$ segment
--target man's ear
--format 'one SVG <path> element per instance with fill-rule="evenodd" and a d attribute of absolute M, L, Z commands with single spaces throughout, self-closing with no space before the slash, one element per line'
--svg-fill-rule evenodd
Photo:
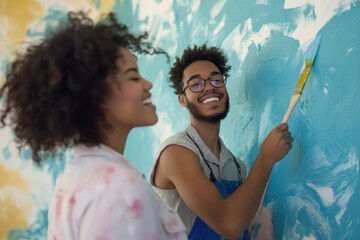
<path fill-rule="evenodd" d="M 187 103 L 185 94 L 178 94 L 178 97 L 179 103 L 182 105 L 180 106 L 187 107 Z"/>

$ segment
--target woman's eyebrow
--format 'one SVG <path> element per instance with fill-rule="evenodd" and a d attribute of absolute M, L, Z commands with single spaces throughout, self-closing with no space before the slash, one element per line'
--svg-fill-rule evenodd
<path fill-rule="evenodd" d="M 134 71 L 134 72 L 138 73 L 138 69 L 135 67 L 131 68 L 130 68 L 125 71 L 124 74 Z"/>

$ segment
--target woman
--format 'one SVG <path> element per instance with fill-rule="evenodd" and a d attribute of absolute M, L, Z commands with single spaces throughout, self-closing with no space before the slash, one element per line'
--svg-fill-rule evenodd
<path fill-rule="evenodd" d="M 49 209 L 49 218 L 48 239 L 186 239 L 185 228 L 179 217 L 157 198 L 149 184 L 145 181 L 142 174 L 122 155 L 128 134 L 133 127 L 154 125 L 157 121 L 155 107 L 151 102 L 150 90 L 153 85 L 140 75 L 135 56 L 130 51 L 151 54 L 164 52 L 153 49 L 145 40 L 146 34 L 136 37 L 129 33 L 126 26 L 118 23 L 115 15 L 111 13 L 96 24 L 83 13 L 68 13 L 69 24 L 39 44 L 29 48 L 25 54 L 17 57 L 7 72 L 6 82 L 0 91 L 0 97 L 6 96 L 0 117 L 3 125 L 9 116 L 20 148 L 29 145 L 33 152 L 33 159 L 40 164 L 42 152 L 56 154 L 68 147 L 74 147 L 74 159 L 68 162 L 64 173 L 57 181 Z"/>

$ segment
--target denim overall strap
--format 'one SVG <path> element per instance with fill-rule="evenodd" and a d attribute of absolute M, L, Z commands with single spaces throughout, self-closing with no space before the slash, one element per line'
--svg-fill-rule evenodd
<path fill-rule="evenodd" d="M 226 198 L 234 192 L 242 183 L 242 180 L 240 176 L 239 181 L 220 180 L 216 180 L 213 173 L 211 168 L 207 162 L 199 146 L 186 131 L 189 138 L 197 147 L 204 161 L 210 170 L 210 179 L 217 188 L 221 194 L 222 198 Z M 222 237 L 209 227 L 208 227 L 206 223 L 202 221 L 199 217 L 196 217 L 194 224 L 188 237 L 191 240 L 224 240 L 227 238 Z M 239 239 L 245 240 L 250 238 L 249 237 L 247 228 Z M 236 160 L 234 156 L 232 155 L 240 175 L 241 176 L 241 169 L 240 165 Z"/>
<path fill-rule="evenodd" d="M 198 145 L 186 131 L 185 132 L 191 141 L 195 144 L 199 151 L 204 161 L 208 167 L 210 171 L 210 181 L 214 183 L 216 180 L 216 179 L 213 173 L 212 169 L 209 165 L 209 164 L 205 158 L 199 146 Z"/>

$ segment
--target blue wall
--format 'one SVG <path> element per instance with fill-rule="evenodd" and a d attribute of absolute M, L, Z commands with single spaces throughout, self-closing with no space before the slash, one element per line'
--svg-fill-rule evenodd
<path fill-rule="evenodd" d="M 223 48 L 233 66 L 227 86 L 230 96 L 230 113 L 222 123 L 221 136 L 228 147 L 250 167 L 258 154 L 260 145 L 272 128 L 281 122 L 304 65 L 304 52 L 309 42 L 319 34 L 323 36 L 315 63 L 300 100 L 288 122 L 295 140 L 293 148 L 286 158 L 274 167 L 264 202 L 270 210 L 276 239 L 360 239 L 360 209 L 357 205 L 360 201 L 359 157 L 360 153 L 360 101 L 358 97 L 360 89 L 360 0 L 221 0 L 173 0 L 107 1 L 91 1 L 95 10 L 104 11 L 104 4 L 117 12 L 121 20 L 131 26 L 134 31 L 147 30 L 153 43 L 169 52 L 172 61 L 189 45 L 206 43 Z M 155 152 L 161 141 L 171 135 L 184 129 L 189 123 L 187 111 L 181 107 L 167 82 L 169 66 L 163 56 L 139 57 L 140 72 L 155 85 L 152 92 L 160 121 L 153 127 L 135 129 L 131 132 L 124 154 L 137 165 L 148 177 L 151 169 Z M 22 155 L 20 163 L 13 164 L 18 156 L 11 152 L 12 140 L 0 141 L 2 153 L 0 163 L 8 168 L 23 170 L 26 181 L 32 182 L 28 174 L 40 172 L 45 180 L 52 185 L 59 173 L 56 167 L 64 168 L 61 162 L 50 163 L 42 168 L 28 167 L 26 156 Z M 45 14 L 28 27 L 27 37 L 33 37 L 37 33 L 33 28 L 41 21 L 48 22 L 71 8 L 69 2 L 45 5 Z M 31 218 L 32 229 L 40 223 L 46 225 L 44 218 L 49 195 L 33 198 L 38 214 Z M 22 231 L 13 231 L 12 239 L 18 239 Z M 45 225 L 37 234 L 44 232 Z M 71 153 L 64 158 L 71 158 Z"/>
<path fill-rule="evenodd" d="M 304 52 L 309 42 L 317 35 L 322 35 L 322 40 L 314 66 L 304 90 L 303 94 L 288 123 L 295 139 L 293 148 L 286 158 L 275 166 L 269 184 L 264 203 L 271 210 L 275 239 L 360 239 L 360 208 L 355 204 L 360 202 L 359 156 L 360 152 L 360 101 L 358 97 L 360 87 L 360 6 L 358 1 L 300 1 L 262 1 L 189 1 L 189 4 L 181 4 L 179 0 L 167 6 L 163 3 L 157 2 L 161 17 L 145 11 L 140 4 L 133 7 L 137 24 L 150 31 L 151 36 L 161 47 L 172 49 L 171 54 L 179 56 L 187 45 L 207 43 L 211 45 L 222 47 L 228 55 L 232 66 L 231 75 L 227 86 L 230 94 L 230 112 L 228 118 L 222 122 L 221 136 L 232 151 L 251 167 L 259 151 L 259 146 L 271 129 L 280 123 L 288 106 L 292 94 L 304 65 Z M 151 129 L 134 131 L 131 140 L 127 145 L 126 154 L 129 158 L 138 161 L 137 164 L 144 172 L 149 173 L 154 152 L 161 139 L 168 135 L 183 130 L 189 122 L 186 111 L 179 106 L 177 99 L 167 85 L 166 80 L 169 67 L 160 60 L 144 61 L 144 65 L 150 64 L 143 71 L 154 84 L 155 105 L 157 105 L 160 122 Z M 143 140 L 144 152 L 134 151 L 139 137 Z"/>

